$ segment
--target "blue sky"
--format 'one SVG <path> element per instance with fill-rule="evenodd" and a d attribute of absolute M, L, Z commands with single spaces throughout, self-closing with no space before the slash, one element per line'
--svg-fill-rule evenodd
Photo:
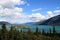
<path fill-rule="evenodd" d="M 46 11 L 53 11 L 59 9 L 60 9 L 60 4 L 60 0 L 30 0 L 26 1 L 28 2 L 30 6 L 26 7 L 28 6 L 21 7 L 24 8 L 24 11 L 30 14 L 31 13 L 33 12 L 30 10 L 39 9 L 37 8 L 42 8 L 42 9 L 35 12 L 40 12 L 44 15 L 45 12 L 46 14 Z M 58 6 L 59 8 L 57 8 Z"/>
<path fill-rule="evenodd" d="M 60 0 L 0 0 L 0 21 L 6 21 L 12 23 L 24 23 L 31 22 L 35 22 L 43 20 L 48 19 L 55 16 L 60 14 Z M 11 21 L 11 19 L 12 19 L 12 20 Z"/>

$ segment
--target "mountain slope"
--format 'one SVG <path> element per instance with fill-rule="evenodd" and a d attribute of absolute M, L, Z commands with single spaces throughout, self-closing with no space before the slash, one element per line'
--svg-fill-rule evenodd
<path fill-rule="evenodd" d="M 34 22 L 29 22 L 27 23 L 23 24 L 25 25 L 34 25 L 36 23 Z"/>
<path fill-rule="evenodd" d="M 0 21 L 0 25 L 4 24 L 9 25 L 11 24 L 9 23 L 4 21 Z"/>
<path fill-rule="evenodd" d="M 41 25 L 50 25 L 55 24 L 56 25 L 60 25 L 60 15 L 56 15 L 58 16 L 55 16 L 49 19 L 39 23 L 37 24 Z"/>

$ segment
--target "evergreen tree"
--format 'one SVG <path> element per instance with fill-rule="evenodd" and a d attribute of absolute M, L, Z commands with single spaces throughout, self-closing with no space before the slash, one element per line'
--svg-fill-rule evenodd
<path fill-rule="evenodd" d="M 56 33 L 55 26 L 53 26 L 53 33 L 55 36 Z"/>
<path fill-rule="evenodd" d="M 45 33 L 44 29 L 42 29 L 42 35 L 46 34 Z"/>
<path fill-rule="evenodd" d="M 36 29 L 35 34 L 38 35 L 39 34 L 39 30 L 37 26 Z"/>
<path fill-rule="evenodd" d="M 6 32 L 7 31 L 6 28 L 6 24 L 2 24 L 2 32 Z"/>
<path fill-rule="evenodd" d="M 14 40 L 14 27 L 12 25 L 9 32 L 9 40 Z"/>
<path fill-rule="evenodd" d="M 2 28 L 1 32 L 2 30 L 1 35 L 1 40 L 7 40 L 7 33 L 6 24 L 2 24 Z"/>
<path fill-rule="evenodd" d="M 23 31 L 21 28 L 20 32 L 22 33 Z"/>
<path fill-rule="evenodd" d="M 32 33 L 30 28 L 29 28 L 27 33 L 30 34 Z"/>
<path fill-rule="evenodd" d="M 49 28 L 49 34 L 51 34 L 51 28 Z"/>

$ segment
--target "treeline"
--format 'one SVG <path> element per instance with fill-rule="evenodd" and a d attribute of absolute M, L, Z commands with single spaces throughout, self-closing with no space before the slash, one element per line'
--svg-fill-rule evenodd
<path fill-rule="evenodd" d="M 45 32 L 44 28 L 43 30 L 42 28 L 42 32 L 40 31 L 38 27 L 36 27 L 36 31 L 34 32 L 32 32 L 30 28 L 29 28 L 27 32 L 26 32 L 22 30 L 18 30 L 12 26 L 11 27 L 9 31 L 6 29 L 6 25 L 4 24 L 3 23 L 1 27 L 3 28 L 1 29 L 0 30 L 0 40 L 60 40 L 60 33 L 57 33 L 54 26 L 53 27 L 53 33 L 52 31 L 49 27 L 49 32 Z"/>

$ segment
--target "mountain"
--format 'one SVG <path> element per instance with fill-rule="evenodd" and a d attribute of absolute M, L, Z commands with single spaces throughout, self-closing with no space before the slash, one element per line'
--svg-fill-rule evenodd
<path fill-rule="evenodd" d="M 25 23 L 24 25 L 33 25 L 37 22 L 27 22 L 29 23 Z"/>
<path fill-rule="evenodd" d="M 39 22 L 36 24 L 43 25 L 50 25 L 55 24 L 56 25 L 60 25 L 60 15 L 56 15 L 58 16 L 55 16 L 47 20 L 40 22 Z"/>
<path fill-rule="evenodd" d="M 8 25 L 12 25 L 8 22 L 4 21 L 0 21 L 0 25 L 4 24 Z"/>

